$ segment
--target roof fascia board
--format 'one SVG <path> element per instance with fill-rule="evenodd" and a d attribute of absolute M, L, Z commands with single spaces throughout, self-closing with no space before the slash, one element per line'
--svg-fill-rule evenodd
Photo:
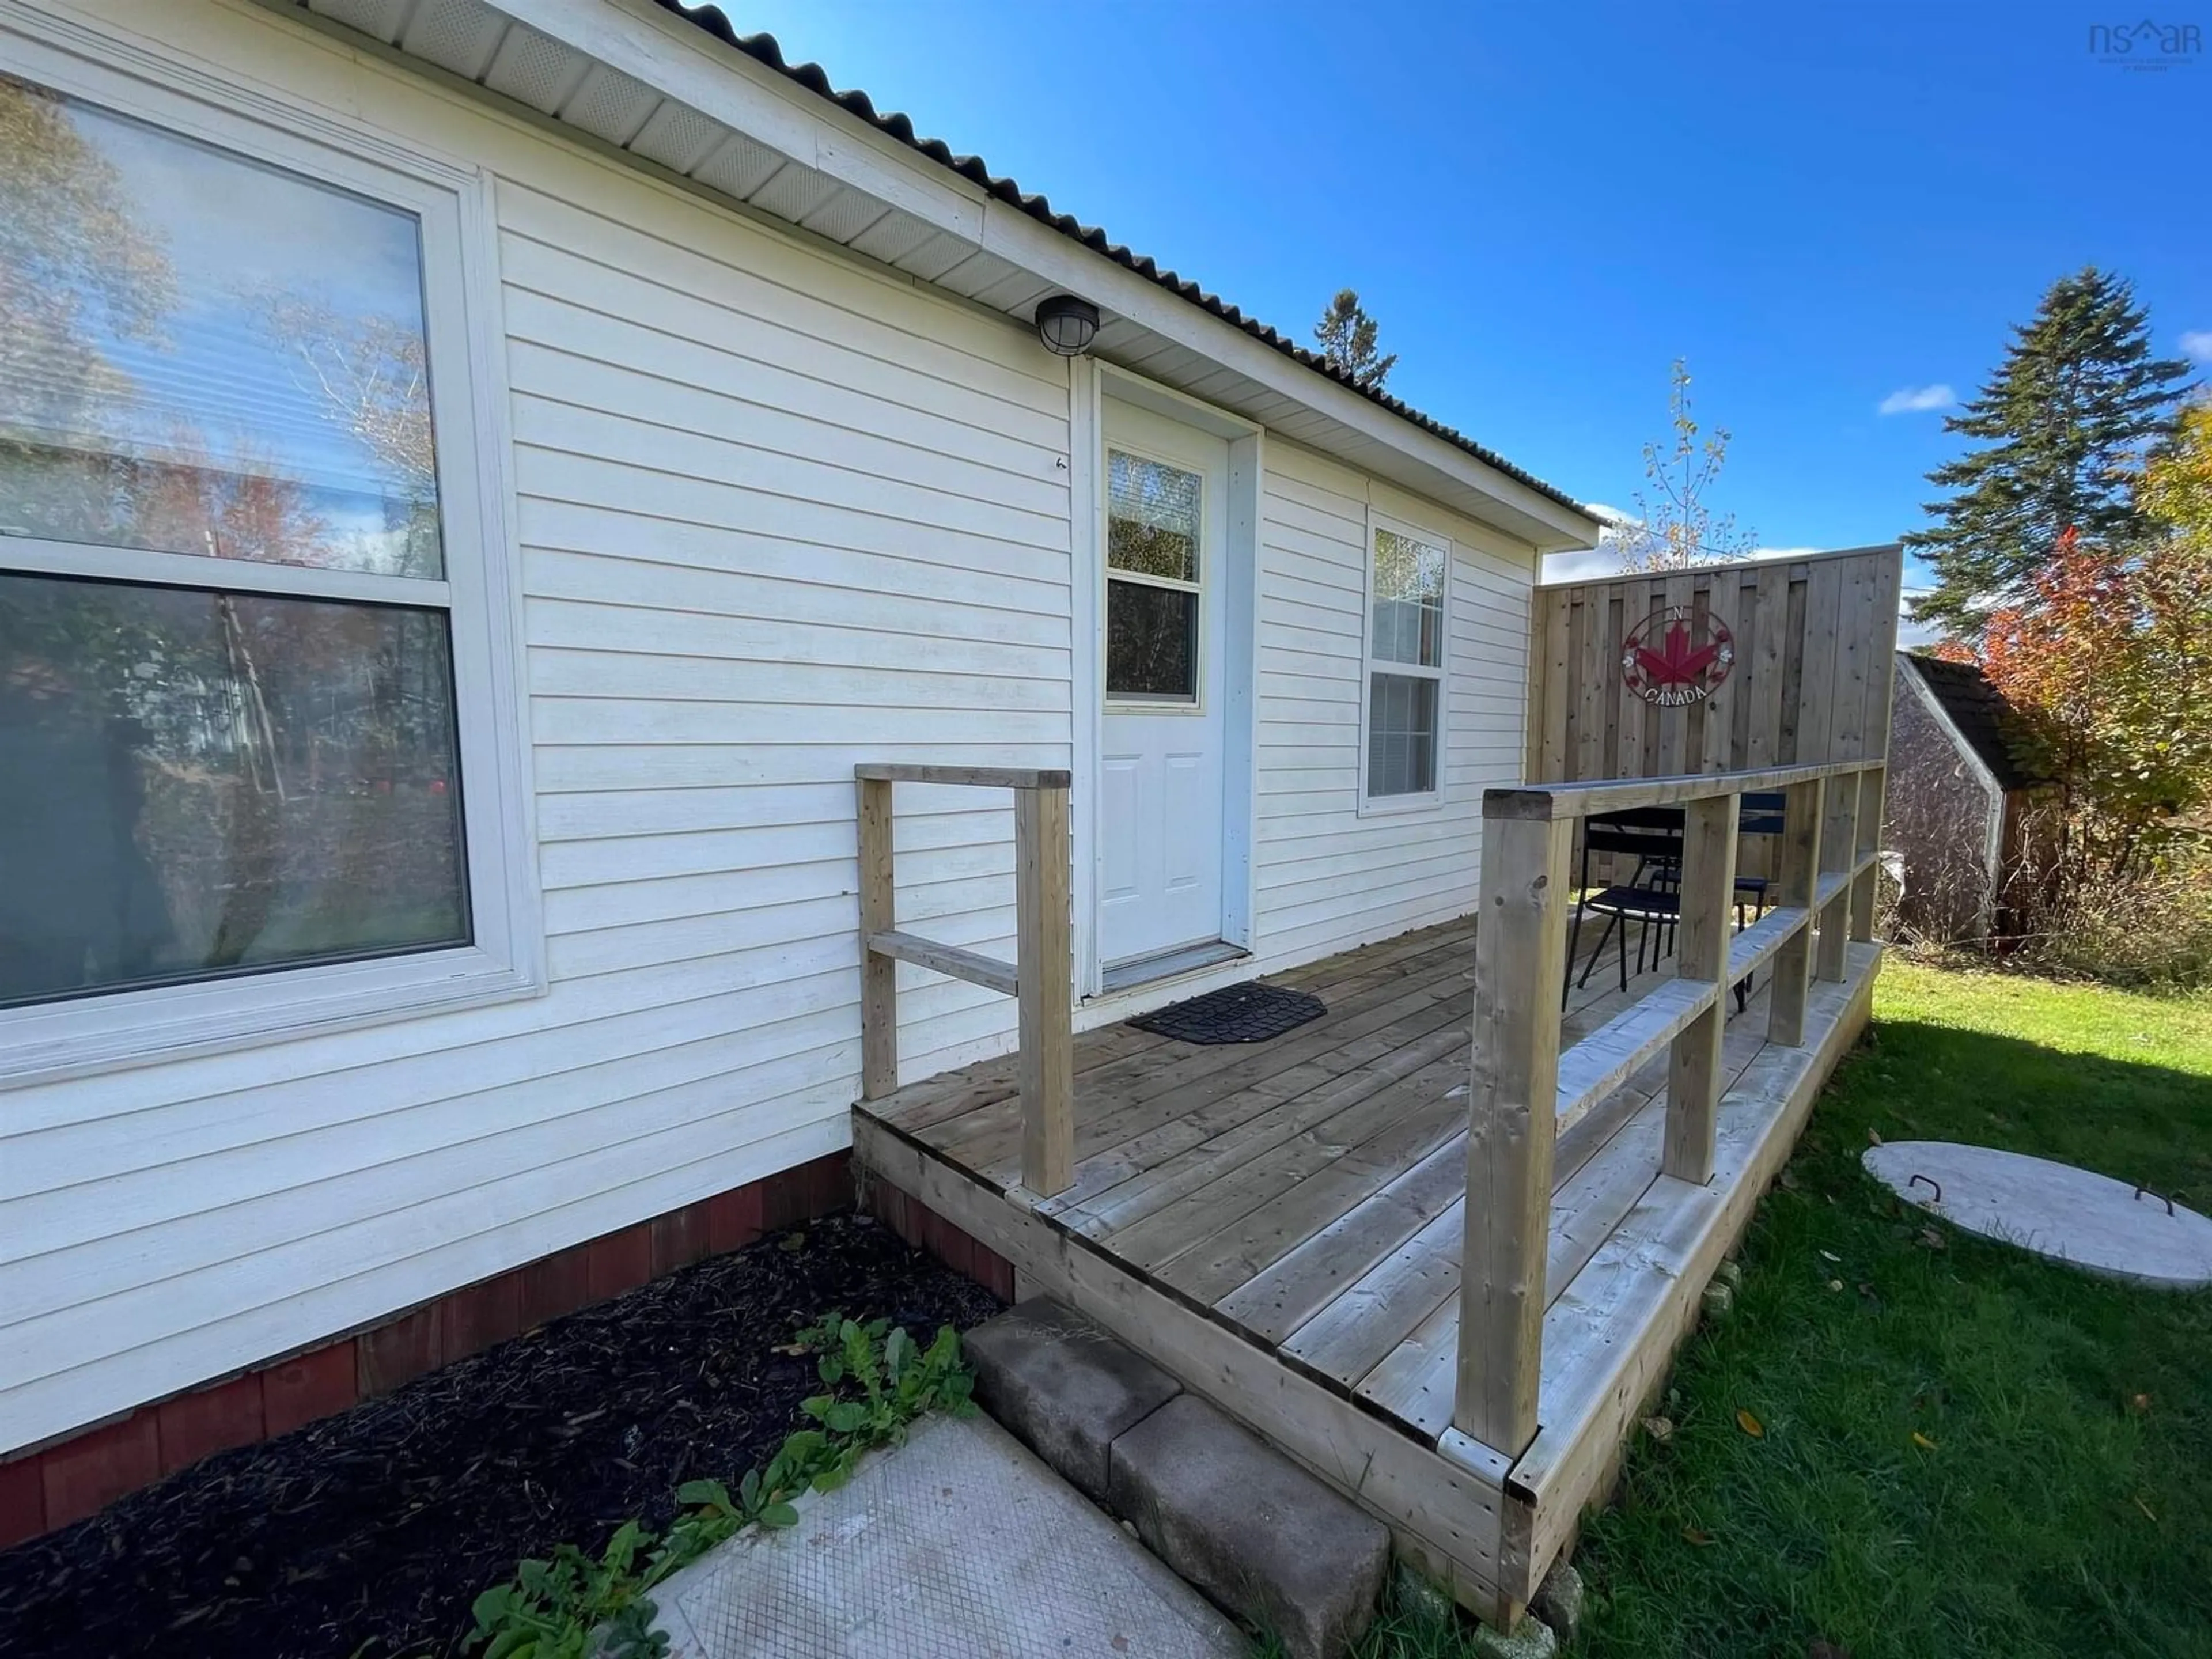
<path fill-rule="evenodd" d="M 1529 524 L 1552 532 L 1534 541 L 1540 552 L 1584 548 L 1596 541 L 1599 526 L 1364 398 L 1286 358 L 1280 352 L 981 191 L 826 100 L 820 99 L 648 0 L 491 0 L 498 10 L 836 179 L 995 255 L 1273 391 L 1493 501 L 1523 521 L 1510 532 L 1525 538 Z"/>
<path fill-rule="evenodd" d="M 957 174 L 932 166 L 925 174 L 905 148 L 825 100 L 817 99 L 739 52 L 724 51 L 696 26 L 641 0 L 486 0 L 489 5 L 574 50 L 609 65 L 825 175 L 905 210 L 945 233 L 981 246 L 987 193 Z"/>

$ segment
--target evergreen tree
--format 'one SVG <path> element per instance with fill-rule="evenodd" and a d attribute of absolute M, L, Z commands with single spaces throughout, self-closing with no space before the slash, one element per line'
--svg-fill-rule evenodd
<path fill-rule="evenodd" d="M 1327 362 L 1364 390 L 1381 390 L 1397 359 L 1397 354 L 1377 354 L 1377 324 L 1362 307 L 1356 291 L 1346 288 L 1335 295 L 1314 331 Z"/>
<path fill-rule="evenodd" d="M 2184 362 L 2152 357 L 2146 315 L 2126 281 L 2089 266 L 2052 284 L 2030 324 L 2017 327 L 2002 364 L 1960 415 L 1946 418 L 1946 427 L 1984 446 L 1929 473 L 1929 482 L 1954 493 L 1926 507 L 1936 525 L 1905 540 L 1929 555 L 1938 580 L 1914 612 L 1964 637 L 1978 636 L 1992 609 L 2027 599 L 2033 578 L 2066 532 L 2113 547 L 2132 543 L 2146 527 L 2129 491 L 2129 477 L 2147 446 L 2170 428 L 2188 371 Z"/>

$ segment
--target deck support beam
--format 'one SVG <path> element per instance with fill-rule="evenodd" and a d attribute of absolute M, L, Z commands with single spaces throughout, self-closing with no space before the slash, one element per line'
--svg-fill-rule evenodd
<path fill-rule="evenodd" d="M 1805 1017 L 1812 976 L 1814 919 L 1813 910 L 1819 874 L 1820 835 L 1826 819 L 1828 779 L 1822 777 L 1792 786 L 1786 791 L 1783 832 L 1777 881 L 1777 906 L 1802 910 L 1806 920 L 1777 952 L 1770 981 L 1768 1041 L 1797 1048 L 1804 1042 Z"/>
<path fill-rule="evenodd" d="M 1863 865 L 1852 882 L 1850 906 L 1850 937 L 1856 941 L 1870 942 L 1874 936 L 1874 921 L 1880 876 L 1879 859 L 1887 768 L 1877 767 L 1860 773 L 1855 851 L 1856 862 Z"/>
<path fill-rule="evenodd" d="M 859 908 L 861 939 L 861 1046 L 863 1098 L 878 1099 L 893 1093 L 898 1087 L 896 962 L 866 947 L 871 937 L 896 930 L 893 853 L 893 784 L 890 780 L 862 777 L 857 780 Z"/>
<path fill-rule="evenodd" d="M 1565 973 L 1573 822 L 1561 819 L 1492 819 L 1485 823 L 1477 933 L 1468 1176 L 1454 1425 L 1465 1435 L 1509 1455 L 1517 1455 L 1535 1436 L 1556 1125 L 1555 1111 L 1560 1042 L 1557 988 Z"/>
<path fill-rule="evenodd" d="M 1845 973 L 1852 896 L 1851 872 L 1859 836 L 1860 806 L 1863 788 L 1858 775 L 1841 775 L 1832 780 L 1828 787 L 1820 863 L 1821 875 L 1840 877 L 1832 896 L 1819 908 L 1815 972 L 1820 980 L 1841 981 Z"/>
<path fill-rule="evenodd" d="M 1735 884 L 1740 797 L 1731 793 L 1694 800 L 1686 805 L 1680 886 L 1677 977 L 1716 986 L 1714 1001 L 1677 1035 L 1672 1042 L 1662 1173 L 1701 1187 L 1711 1179 L 1723 1070 L 1722 1054 L 1728 999 L 1725 982 Z"/>
<path fill-rule="evenodd" d="M 1073 1179 L 1073 1081 L 1072 1007 L 1071 829 L 1067 787 L 1048 787 L 1016 791 L 1017 991 L 1019 1013 L 1020 1091 L 1023 1103 L 1023 1183 L 1044 1198 L 1065 1191 Z"/>

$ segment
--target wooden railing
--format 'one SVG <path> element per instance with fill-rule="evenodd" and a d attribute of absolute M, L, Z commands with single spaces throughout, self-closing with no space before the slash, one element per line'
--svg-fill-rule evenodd
<path fill-rule="evenodd" d="M 1843 979 L 1848 939 L 1871 938 L 1884 769 L 1879 759 L 1736 772 L 1488 790 L 1485 794 L 1465 1230 L 1454 1428 L 1508 1458 L 1517 1457 L 1536 1434 L 1555 1137 L 1666 1048 L 1670 1054 L 1662 1176 L 1702 1185 L 1712 1179 L 1729 987 L 1771 961 L 1768 1041 L 1802 1044 L 1810 978 Z M 1589 815 L 1674 805 L 1685 809 L 1675 976 L 1561 1054 L 1559 987 L 1565 974 L 1574 824 Z M 1786 795 L 1775 905 L 1757 923 L 1730 936 L 1741 795 L 1776 790 Z"/>
<path fill-rule="evenodd" d="M 1019 1087 L 1023 1119 L 1023 1182 L 1036 1195 L 1048 1196 L 1066 1189 L 1073 1179 L 1070 775 L 1066 770 L 897 764 L 857 765 L 863 1097 L 880 1099 L 899 1087 L 896 964 L 902 960 L 1017 998 L 1018 1005 Z M 1014 963 L 901 931 L 896 923 L 892 791 L 897 782 L 1007 788 L 1015 793 L 1017 951 Z"/>

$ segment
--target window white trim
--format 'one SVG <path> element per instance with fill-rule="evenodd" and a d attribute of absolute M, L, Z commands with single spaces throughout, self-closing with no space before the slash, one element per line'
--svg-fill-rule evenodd
<path fill-rule="evenodd" d="M 1452 579 L 1457 553 L 1453 538 L 1432 528 L 1369 506 L 1364 532 L 1358 775 L 1357 784 L 1358 814 L 1362 817 L 1438 810 L 1445 802 L 1446 744 L 1449 724 Z M 1374 608 L 1376 601 L 1376 535 L 1384 529 L 1441 550 L 1444 555 L 1437 664 L 1429 666 L 1377 659 L 1374 653 Z M 1437 687 L 1433 789 L 1424 793 L 1375 796 L 1370 794 L 1373 678 L 1377 672 L 1435 681 Z"/>
<path fill-rule="evenodd" d="M 463 946 L 102 994 L 0 1012 L 0 1088 L 172 1059 L 543 993 L 546 983 L 521 665 L 523 645 L 491 180 L 479 171 L 400 144 L 390 136 L 276 97 L 267 88 L 174 62 L 69 20 L 0 3 L 0 44 L 12 74 L 119 112 L 413 212 L 420 224 L 447 578 L 441 582 L 224 561 L 220 581 L 227 590 L 430 605 L 449 612 L 473 944 Z M 207 562 L 193 556 L 0 537 L 0 568 L 208 585 Z"/>

